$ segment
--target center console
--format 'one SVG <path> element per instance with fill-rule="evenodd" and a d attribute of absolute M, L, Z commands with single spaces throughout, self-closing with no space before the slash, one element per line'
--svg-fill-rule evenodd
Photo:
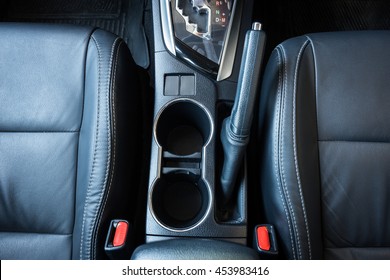
<path fill-rule="evenodd" d="M 244 5 L 253 5 L 253 0 L 242 1 L 236 0 L 153 0 L 155 85 L 154 119 L 149 182 L 146 227 L 146 243 L 179 238 L 203 238 L 228 241 L 247 245 L 247 193 L 245 165 L 241 168 L 233 200 L 227 206 L 221 199 L 220 175 L 223 163 L 223 154 L 220 138 L 222 120 L 229 115 L 236 92 L 241 57 L 244 41 L 245 33 L 251 26 L 251 15 L 244 14 Z"/>

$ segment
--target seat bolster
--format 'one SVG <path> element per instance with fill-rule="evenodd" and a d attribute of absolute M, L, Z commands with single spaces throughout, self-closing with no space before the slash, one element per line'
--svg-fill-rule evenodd
<path fill-rule="evenodd" d="M 261 100 L 259 141 L 263 150 L 259 158 L 261 163 L 261 184 L 266 222 L 275 224 L 281 250 L 286 257 L 299 259 L 336 258 L 384 258 L 388 256 L 390 226 L 388 222 L 389 204 L 389 139 L 390 132 L 388 122 L 389 108 L 388 79 L 390 54 L 387 49 L 390 42 L 390 31 L 360 31 L 311 34 L 286 41 L 276 48 L 265 72 Z"/>
<path fill-rule="evenodd" d="M 80 129 L 83 112 L 83 105 L 86 51 L 93 28 L 69 25 L 12 23 L 0 23 L 0 185 L 0 259 L 71 259 L 72 245 L 75 211 L 77 156 Z"/>
<path fill-rule="evenodd" d="M 131 213 L 130 194 L 129 194 L 131 174 L 136 172 L 130 164 L 122 163 L 122 161 L 137 162 L 137 158 L 134 151 L 139 148 L 132 138 L 139 138 L 138 128 L 139 124 L 139 105 L 137 97 L 139 93 L 136 70 L 127 47 L 121 38 L 97 29 L 91 36 L 87 51 L 85 80 L 84 111 L 80 134 L 78 154 L 78 166 L 75 225 L 74 229 L 73 254 L 73 259 L 92 259 L 105 257 L 103 250 L 104 241 L 110 219 L 115 218 L 129 219 L 124 213 Z M 108 209 L 112 210 L 109 214 L 105 212 Z M 138 182 L 133 182 L 135 188 Z M 117 169 L 119 165 L 122 169 Z"/>
<path fill-rule="evenodd" d="M 258 137 L 263 149 L 260 156 L 261 181 L 263 204 L 266 222 L 274 224 L 276 228 L 282 253 L 289 259 L 306 259 L 321 258 L 321 229 L 313 225 L 320 225 L 319 192 L 319 181 L 318 152 L 315 103 L 315 78 L 313 56 L 309 40 L 305 37 L 299 37 L 279 45 L 272 54 L 266 69 L 262 87 L 262 92 L 259 119 L 260 128 Z M 313 200 L 307 201 L 306 197 L 313 197 Z"/>

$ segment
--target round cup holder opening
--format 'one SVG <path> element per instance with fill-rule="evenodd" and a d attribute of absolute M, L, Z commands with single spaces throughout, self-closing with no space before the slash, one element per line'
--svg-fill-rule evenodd
<path fill-rule="evenodd" d="M 201 151 L 203 147 L 211 136 L 211 123 L 206 111 L 197 104 L 187 100 L 173 103 L 164 109 L 157 120 L 156 128 L 156 137 L 158 142 L 163 148 L 163 150 L 177 155 L 190 155 Z"/>
<path fill-rule="evenodd" d="M 165 175 L 157 181 L 153 189 L 151 200 L 153 209 L 154 215 L 161 224 L 168 228 L 175 230 L 181 230 L 189 228 L 195 225 L 203 218 L 207 211 L 209 203 L 209 195 L 208 188 L 201 178 L 190 173 L 176 173 Z"/>

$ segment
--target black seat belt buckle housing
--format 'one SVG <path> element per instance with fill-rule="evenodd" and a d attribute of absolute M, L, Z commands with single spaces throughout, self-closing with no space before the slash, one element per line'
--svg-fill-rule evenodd
<path fill-rule="evenodd" d="M 273 225 L 267 224 L 262 224 L 255 227 L 254 240 L 253 244 L 255 249 L 262 255 L 266 255 L 269 257 L 278 255 L 278 248 L 276 238 L 275 230 Z"/>
<path fill-rule="evenodd" d="M 125 220 L 121 220 L 112 220 L 110 224 L 105 244 L 105 251 L 107 255 L 110 259 L 130 259 L 130 251 L 132 244 L 130 236 L 131 236 L 132 228 L 130 223 Z"/>

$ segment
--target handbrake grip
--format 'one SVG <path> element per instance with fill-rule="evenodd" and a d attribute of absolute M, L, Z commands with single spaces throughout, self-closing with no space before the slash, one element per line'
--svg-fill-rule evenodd
<path fill-rule="evenodd" d="M 221 177 L 221 183 L 224 205 L 229 202 L 233 194 L 237 176 L 242 165 L 243 159 L 247 145 L 249 141 L 255 103 L 260 77 L 260 73 L 263 57 L 266 37 L 265 32 L 261 30 L 261 23 L 254 23 L 251 30 L 246 33 L 244 48 L 241 63 L 239 77 L 235 99 L 231 115 L 223 121 L 221 134 L 221 138 L 224 154 L 224 162 Z"/>

